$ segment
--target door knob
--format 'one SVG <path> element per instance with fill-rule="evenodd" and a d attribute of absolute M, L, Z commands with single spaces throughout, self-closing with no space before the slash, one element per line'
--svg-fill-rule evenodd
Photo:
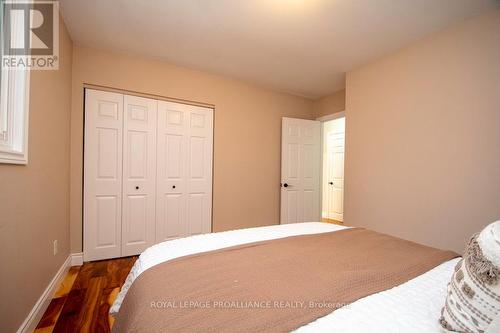
<path fill-rule="evenodd" d="M 285 188 L 289 186 L 287 183 L 284 183 L 283 185 Z"/>
<path fill-rule="evenodd" d="M 333 185 L 333 182 L 329 182 L 329 185 Z"/>
<path fill-rule="evenodd" d="M 135 189 L 138 190 L 139 188 L 139 186 L 136 186 Z"/>
<path fill-rule="evenodd" d="M 171 187 L 174 189 L 177 187 L 174 185 Z"/>

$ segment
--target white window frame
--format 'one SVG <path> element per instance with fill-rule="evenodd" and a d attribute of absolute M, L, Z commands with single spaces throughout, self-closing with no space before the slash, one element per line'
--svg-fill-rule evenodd
<path fill-rule="evenodd" d="M 1 68 L 0 114 L 0 163 L 19 164 L 27 164 L 28 160 L 28 142 L 29 110 L 29 101 L 30 73 L 29 69 L 23 69 Z M 20 24 L 13 24 L 12 38 L 24 38 L 24 27 Z M 3 7 L 0 11 L 0 15 L 3 15 Z M 2 35 L 3 37 L 3 27 L 0 27 Z M 2 55 L 4 55 L 3 48 L 2 42 Z"/>

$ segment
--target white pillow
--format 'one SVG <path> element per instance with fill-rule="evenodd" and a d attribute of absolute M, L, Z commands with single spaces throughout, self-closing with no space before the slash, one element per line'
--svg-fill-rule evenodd
<path fill-rule="evenodd" d="M 448 287 L 448 293 L 440 321 L 441 325 L 448 330 L 460 332 L 478 332 L 482 333 L 493 328 L 497 319 L 500 315 L 500 220 L 489 225 L 479 234 L 474 235 L 468 243 L 463 259 L 458 263 Z"/>

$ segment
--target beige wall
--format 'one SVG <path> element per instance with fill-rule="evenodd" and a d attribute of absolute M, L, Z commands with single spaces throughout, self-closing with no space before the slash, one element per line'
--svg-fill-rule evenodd
<path fill-rule="evenodd" d="M 319 99 L 313 102 L 313 115 L 314 119 L 327 115 L 343 111 L 345 110 L 345 102 L 346 90 L 344 89 Z"/>
<path fill-rule="evenodd" d="M 13 332 L 17 330 L 69 254 L 69 179 L 71 80 L 72 42 L 61 19 L 60 32 L 60 71 L 35 71 L 31 72 L 29 123 L 29 161 L 27 166 L 0 164 L 0 332 Z M 58 240 L 59 253 L 54 257 L 52 242 Z"/>
<path fill-rule="evenodd" d="M 73 252 L 82 251 L 82 197 L 83 89 L 84 83 L 207 103 L 215 105 L 213 230 L 217 231 L 275 224 L 279 223 L 279 205 L 281 116 L 311 118 L 312 101 L 259 88 L 245 83 L 171 65 L 163 62 L 110 53 L 75 46 L 73 56 L 73 90 L 71 134 L 71 243 Z"/>
<path fill-rule="evenodd" d="M 398 52 L 347 74 L 345 197 L 345 221 L 350 225 L 362 226 L 432 245 L 462 251 L 466 240 L 485 225 L 500 217 L 500 11 L 496 10 L 433 35 Z"/>

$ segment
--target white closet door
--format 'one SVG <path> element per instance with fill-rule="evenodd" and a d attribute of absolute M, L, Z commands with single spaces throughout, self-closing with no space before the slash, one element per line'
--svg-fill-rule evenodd
<path fill-rule="evenodd" d="M 157 173 L 156 220 L 156 241 L 159 242 L 170 239 L 186 236 L 188 232 L 186 225 L 186 207 L 185 182 L 186 172 L 184 162 L 187 154 L 184 135 L 186 126 L 186 116 L 181 105 L 162 101 L 158 101 Z"/>
<path fill-rule="evenodd" d="M 211 109 L 163 101 L 158 101 L 158 108 L 157 171 L 157 203 L 156 208 L 157 242 L 184 236 L 211 232 L 212 192 L 212 160 L 213 138 L 213 110 Z"/>
<path fill-rule="evenodd" d="M 157 113 L 157 100 L 126 95 L 124 95 L 123 163 L 123 204 L 122 227 L 122 256 L 126 256 L 139 254 L 155 242 L 155 203 L 156 187 L 155 183 L 156 175 L 156 135 Z"/>
<path fill-rule="evenodd" d="M 189 235 L 192 235 L 211 232 L 212 202 L 212 166 L 213 144 L 213 109 L 191 106 L 190 105 L 188 113 L 188 127 L 186 139 L 187 143 L 188 155 L 186 160 L 187 176 L 186 180 L 187 208 L 187 222 Z"/>
<path fill-rule="evenodd" d="M 122 151 L 123 95 L 115 93 L 98 91 L 87 89 L 85 107 L 85 125 L 84 174 L 84 257 L 85 261 L 116 257 L 121 256 L 121 226 L 122 204 Z"/>

